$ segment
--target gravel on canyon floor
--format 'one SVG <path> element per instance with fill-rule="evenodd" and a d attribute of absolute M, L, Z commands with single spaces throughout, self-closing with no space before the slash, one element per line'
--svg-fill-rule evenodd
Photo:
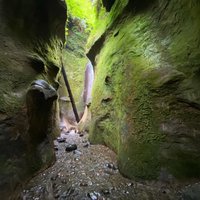
<path fill-rule="evenodd" d="M 62 132 L 60 137 L 54 141 L 56 157 L 56 161 L 55 164 L 38 175 L 33 178 L 30 182 L 25 185 L 21 194 L 21 199 L 26 200 L 52 200 L 56 199 L 61 200 L 110 200 L 114 199 L 125 200 L 175 200 L 179 199 L 190 200 L 195 200 L 200 199 L 197 192 L 200 191 L 200 184 L 195 184 L 186 186 L 174 182 L 158 181 L 129 180 L 121 175 L 118 171 L 116 154 L 111 150 L 105 146 L 101 145 L 91 145 L 88 139 L 87 133 L 80 135 L 73 130 L 69 132 Z"/>

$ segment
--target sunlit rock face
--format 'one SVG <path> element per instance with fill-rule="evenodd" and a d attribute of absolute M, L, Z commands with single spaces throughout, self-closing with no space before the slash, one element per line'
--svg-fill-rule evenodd
<path fill-rule="evenodd" d="M 58 86 L 57 82 L 59 74 L 60 52 L 64 39 L 64 31 L 66 16 L 66 10 L 65 5 L 62 1 L 58 0 L 0 0 L 0 94 L 0 186 L 0 191 L 1 199 L 8 199 L 8 196 L 12 195 L 14 190 L 20 184 L 31 177 L 34 173 L 51 164 L 54 159 L 54 154 L 52 150 L 52 133 L 54 132 L 55 116 L 51 114 L 55 109 L 56 90 Z M 31 82 L 38 79 L 43 79 L 51 89 L 49 96 L 45 96 L 44 90 L 32 90 Z"/>
<path fill-rule="evenodd" d="M 160 179 L 164 181 L 170 181 L 175 179 L 200 177 L 200 91 L 199 93 L 200 84 L 200 2 L 193 0 L 189 1 L 185 0 L 179 1 L 174 0 L 168 1 L 163 0 L 147 1 L 124 1 L 116 0 L 110 12 L 104 20 L 106 24 L 103 31 L 102 26 L 96 31 L 97 41 L 93 41 L 93 45 L 87 54 L 95 64 L 95 78 L 93 92 L 91 109 L 93 122 L 90 128 L 90 139 L 92 142 L 103 143 L 115 150 L 118 155 L 119 167 L 120 171 L 125 175 L 131 178 L 138 177 L 148 179 Z"/>

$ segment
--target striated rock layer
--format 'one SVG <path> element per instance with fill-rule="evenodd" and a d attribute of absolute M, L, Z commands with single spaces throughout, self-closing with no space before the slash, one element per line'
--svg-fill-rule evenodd
<path fill-rule="evenodd" d="M 66 11 L 65 4 L 59 0 L 0 0 L 0 73 L 0 168 L 0 191 L 1 199 L 8 199 L 18 185 L 22 183 L 38 171 L 48 166 L 53 162 L 55 157 L 52 148 L 52 134 L 55 130 L 54 126 L 56 121 L 55 116 L 52 111 L 56 112 L 56 105 L 55 100 L 57 96 L 55 89 L 57 89 L 60 63 L 60 53 L 64 39 L 64 31 L 66 16 Z M 29 87 L 33 81 L 39 79 L 43 79 L 35 82 Z"/>
<path fill-rule="evenodd" d="M 95 78 L 91 110 L 93 119 L 90 129 L 90 140 L 94 143 L 103 143 L 117 151 L 120 171 L 129 178 L 138 177 L 148 179 L 158 178 L 162 180 L 169 181 L 174 178 L 195 178 L 200 177 L 200 96 L 199 90 L 200 86 L 200 3 L 196 0 L 180 0 L 128 1 L 116 0 L 107 16 L 103 18 L 102 23 L 93 34 L 89 43 L 91 47 L 87 55 L 95 66 Z"/>

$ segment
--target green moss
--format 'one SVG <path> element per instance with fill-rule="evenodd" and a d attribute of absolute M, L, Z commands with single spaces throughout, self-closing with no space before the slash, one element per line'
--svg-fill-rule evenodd
<path fill-rule="evenodd" d="M 73 96 L 74 98 L 77 109 L 80 115 L 84 112 L 83 94 L 84 88 L 84 84 L 85 74 L 86 64 L 88 63 L 88 59 L 85 54 L 85 47 L 87 40 L 88 36 L 88 32 L 84 28 L 80 30 L 79 23 L 81 23 L 81 19 L 79 19 L 71 17 L 69 20 L 70 22 L 70 29 L 67 36 L 67 40 L 64 48 L 62 54 L 63 61 L 65 69 Z M 72 108 L 69 99 L 67 103 L 65 102 L 60 105 L 62 110 L 68 117 L 72 117 L 73 113 Z M 60 79 L 60 87 L 59 92 L 60 96 L 64 96 L 68 97 L 68 92 L 67 90 L 63 79 Z"/>
<path fill-rule="evenodd" d="M 68 13 L 74 17 L 77 17 L 82 20 L 86 22 L 89 30 L 93 28 L 95 21 L 95 8 L 93 4 L 90 0 L 83 0 L 78 2 L 74 0 L 65 0 L 68 7 Z"/>
<path fill-rule="evenodd" d="M 98 127 L 97 128 L 98 122 L 98 120 L 95 120 L 93 119 L 90 125 L 90 132 L 94 132 L 98 133 L 94 135 L 95 134 L 90 134 L 89 137 L 90 142 L 94 144 L 105 144 L 104 141 L 103 137 L 102 133 L 103 135 L 103 130 Z"/>
<path fill-rule="evenodd" d="M 170 158 L 169 157 L 166 161 L 169 163 L 164 163 L 166 162 L 162 163 L 167 166 L 168 171 L 170 172 L 176 177 L 180 179 L 193 178 L 199 177 L 200 175 L 199 168 L 200 170 L 200 159 L 198 155 L 196 155 L 196 153 L 192 151 L 188 151 L 186 148 L 185 151 L 179 150 L 181 149 L 174 146 L 174 148 L 171 148 L 170 151 L 171 151 Z"/>
<path fill-rule="evenodd" d="M 195 141 L 199 141 L 196 131 L 200 129 L 196 122 L 200 119 L 194 108 L 199 102 L 199 93 L 196 89 L 199 84 L 199 59 L 198 55 L 199 49 L 194 43 L 199 40 L 199 30 L 198 30 L 199 18 L 193 17 L 198 15 L 200 7 L 192 3 L 188 6 L 188 1 L 183 1 L 179 4 L 173 1 L 166 5 L 163 1 L 154 5 L 154 9 L 150 9 L 144 12 L 139 12 L 123 15 L 123 10 L 126 3 L 122 6 L 121 1 L 116 1 L 115 5 L 109 14 L 100 13 L 99 21 L 104 20 L 103 25 L 95 29 L 90 38 L 88 45 L 90 46 L 103 33 L 106 38 L 99 54 L 96 58 L 96 77 L 93 90 L 93 101 L 91 107 L 92 116 L 95 120 L 95 122 L 90 130 L 90 137 L 92 141 L 104 143 L 114 149 L 118 154 L 119 166 L 122 173 L 132 178 L 136 176 L 144 178 L 156 178 L 159 174 L 161 167 L 166 167 L 175 177 L 193 177 L 195 173 L 198 176 L 199 162 L 195 151 L 190 151 L 186 154 L 187 150 L 177 145 L 177 141 L 181 143 L 184 147 L 194 148 L 198 152 L 199 146 Z M 174 144 L 176 149 L 165 149 L 165 145 L 169 145 Z M 189 36 L 189 26 L 194 30 L 194 37 Z M 178 102 L 178 98 L 182 98 L 185 104 Z M 179 133 L 183 134 L 185 138 L 175 136 Z M 190 173 L 191 166 L 195 168 L 194 173 Z M 106 77 L 109 77 L 109 83 L 106 83 Z M 112 99 L 107 102 L 103 100 L 108 98 Z M 174 10 L 181 9 L 177 14 Z M 193 130 L 193 137 L 189 130 Z M 195 21 L 191 27 L 191 21 Z M 172 157 L 172 161 L 167 160 Z M 120 10 L 117 6 L 121 5 Z M 164 14 L 161 12 L 165 10 Z"/>
<path fill-rule="evenodd" d="M 159 151 L 159 146 L 158 144 L 138 143 L 135 141 L 128 141 L 124 143 L 123 142 L 123 146 L 121 146 L 118 157 L 119 161 L 119 168 L 122 173 L 130 178 L 134 178 L 137 177 L 147 179 L 153 179 L 157 178 L 159 174 L 160 164 L 158 157 Z"/>
<path fill-rule="evenodd" d="M 78 58 L 85 57 L 85 45 L 87 40 L 88 34 L 83 31 L 84 32 L 80 32 L 77 28 L 78 27 L 73 27 L 71 31 L 69 33 L 68 38 L 66 43 L 66 47 L 69 52 L 74 55 L 80 57 Z"/>
<path fill-rule="evenodd" d="M 88 37 L 88 42 L 87 46 L 90 47 L 104 32 L 112 26 L 117 18 L 123 11 L 128 2 L 128 0 L 118 0 L 113 6 L 113 7 L 110 13 L 107 13 L 104 7 L 102 6 L 98 7 L 101 8 L 96 12 L 98 12 L 96 22 L 95 20 L 95 25 L 92 31 L 91 32 L 89 39 Z"/>
<path fill-rule="evenodd" d="M 83 31 L 81 34 L 78 30 L 76 25 L 75 24 L 69 35 L 67 40 L 66 49 L 64 50 L 62 55 L 64 64 L 67 74 L 68 78 L 75 101 L 78 106 L 82 109 L 82 102 L 81 97 L 84 85 L 84 80 L 86 64 L 87 64 L 88 60 L 85 55 L 85 46 L 87 39 L 88 35 L 89 34 Z M 67 94 L 66 92 L 63 93 Z"/>

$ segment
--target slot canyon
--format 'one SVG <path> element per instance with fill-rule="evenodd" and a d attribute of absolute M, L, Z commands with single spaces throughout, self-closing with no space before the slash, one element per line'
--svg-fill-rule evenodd
<path fill-rule="evenodd" d="M 105 200 L 200 200 L 200 4 L 199 0 L 37 0 L 0 0 L 0 163 L 0 200 Z"/>

